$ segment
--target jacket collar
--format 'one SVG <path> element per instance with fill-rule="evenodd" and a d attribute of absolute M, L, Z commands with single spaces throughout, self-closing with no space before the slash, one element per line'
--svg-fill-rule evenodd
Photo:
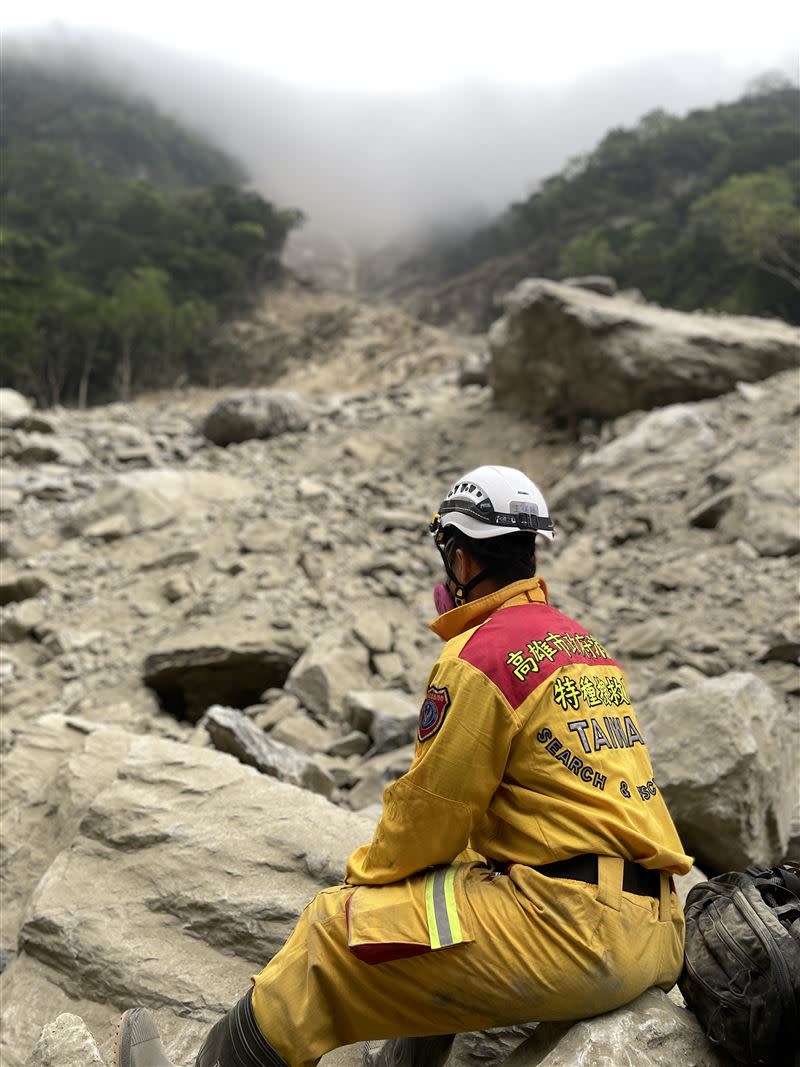
<path fill-rule="evenodd" d="M 445 641 L 450 640 L 469 629 L 486 621 L 496 610 L 510 606 L 527 603 L 548 603 L 547 588 L 543 579 L 535 577 L 507 585 L 498 590 L 479 599 L 450 610 L 428 624 L 430 629 Z"/>

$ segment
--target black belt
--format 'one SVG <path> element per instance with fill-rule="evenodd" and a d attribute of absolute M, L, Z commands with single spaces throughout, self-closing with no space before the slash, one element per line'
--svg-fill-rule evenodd
<path fill-rule="evenodd" d="M 549 877 L 573 879 L 596 885 L 598 881 L 598 856 L 593 854 L 583 854 L 568 859 L 534 867 L 533 869 Z M 660 897 L 660 871 L 645 868 L 634 862 L 624 860 L 622 889 L 627 892 L 643 896 Z"/>

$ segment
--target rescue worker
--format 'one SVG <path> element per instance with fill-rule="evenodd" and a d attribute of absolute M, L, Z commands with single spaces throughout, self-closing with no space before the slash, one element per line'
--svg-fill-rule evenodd
<path fill-rule="evenodd" d="M 429 678 L 419 717 L 415 755 L 408 773 L 385 789 L 382 813 L 371 842 L 350 855 L 344 885 L 323 890 L 308 906 L 285 945 L 256 977 L 251 991 L 213 1028 L 197 1059 L 197 1067 L 311 1066 L 334 1047 L 366 1040 L 364 1063 L 433 1066 L 446 1062 L 454 1033 L 523 1022 L 579 1019 L 618 1008 L 654 985 L 668 990 L 677 980 L 683 961 L 684 915 L 669 878 L 691 868 L 659 791 L 621 667 L 596 638 L 549 603 L 546 583 L 536 576 L 535 539 L 553 539 L 553 523 L 540 490 L 521 471 L 485 465 L 466 474 L 452 486 L 430 525 L 446 574 L 433 593 L 440 615 L 431 628 L 446 642 Z M 117 1067 L 169 1067 L 152 1020 L 144 1008 L 123 1015 L 118 1035 Z M 375 1049 L 372 1040 L 393 1039 Z"/>

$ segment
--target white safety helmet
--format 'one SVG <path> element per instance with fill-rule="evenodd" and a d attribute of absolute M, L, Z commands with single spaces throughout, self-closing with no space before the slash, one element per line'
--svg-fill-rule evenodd
<path fill-rule="evenodd" d="M 491 538 L 522 531 L 537 533 L 551 541 L 554 536 L 553 523 L 543 496 L 535 483 L 517 469 L 503 466 L 485 465 L 468 472 L 453 484 L 432 520 L 431 531 L 439 543 L 448 527 L 454 527 L 469 537 L 479 539 Z"/>

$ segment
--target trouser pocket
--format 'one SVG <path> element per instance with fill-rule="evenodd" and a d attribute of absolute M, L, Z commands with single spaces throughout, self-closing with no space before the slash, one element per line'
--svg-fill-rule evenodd
<path fill-rule="evenodd" d="M 469 871 L 479 865 L 473 862 L 461 862 L 445 867 L 439 867 L 400 882 L 382 886 L 362 886 L 355 889 L 346 903 L 348 942 L 349 950 L 365 963 L 376 964 L 409 957 L 453 946 L 473 940 L 465 904 L 464 883 Z"/>

